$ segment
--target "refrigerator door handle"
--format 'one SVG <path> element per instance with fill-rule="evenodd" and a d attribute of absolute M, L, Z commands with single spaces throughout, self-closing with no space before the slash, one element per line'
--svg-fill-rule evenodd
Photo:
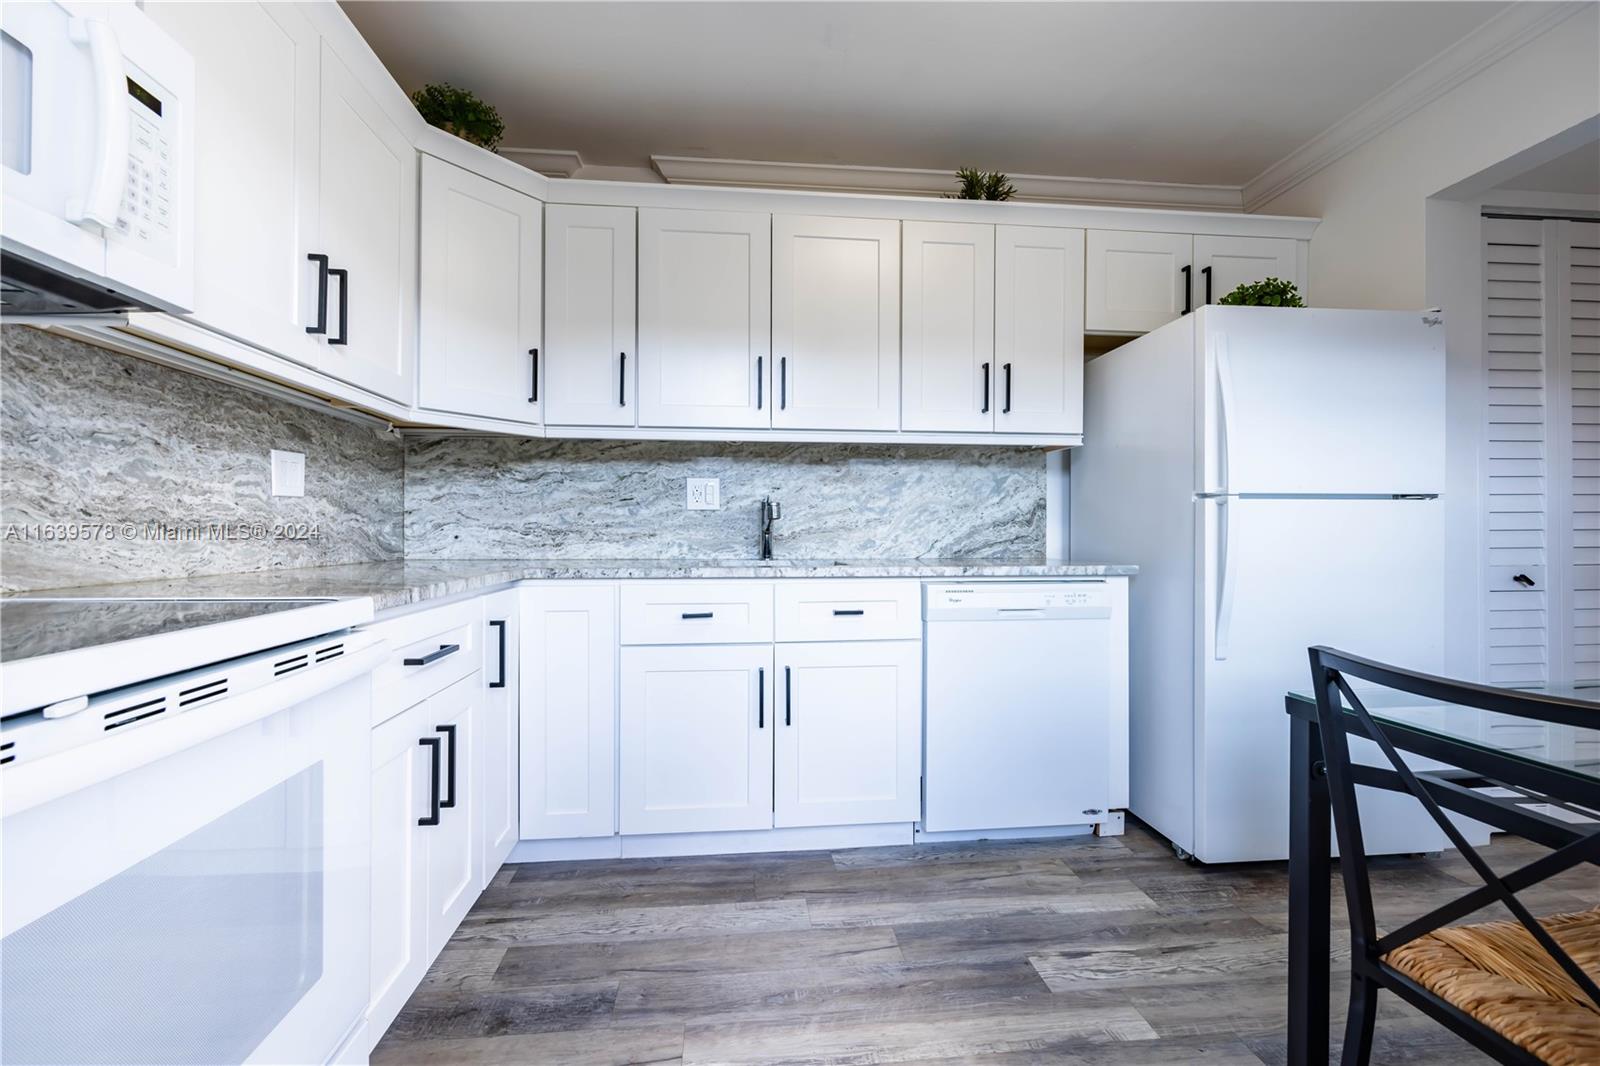
<path fill-rule="evenodd" d="M 1214 659 L 1222 662 L 1228 658 L 1235 589 L 1238 582 L 1236 571 L 1237 565 L 1233 548 L 1235 537 L 1232 527 L 1235 523 L 1228 497 L 1216 498 L 1217 510 L 1218 568 L 1217 606 L 1214 633 Z"/>
<path fill-rule="evenodd" d="M 1222 486 L 1222 491 L 1227 492 L 1230 485 L 1228 469 L 1232 418 L 1235 412 L 1233 382 L 1227 336 L 1219 333 L 1215 337 L 1215 360 L 1218 401 L 1218 425 L 1216 431 L 1218 453 L 1216 457 L 1216 484 Z"/>

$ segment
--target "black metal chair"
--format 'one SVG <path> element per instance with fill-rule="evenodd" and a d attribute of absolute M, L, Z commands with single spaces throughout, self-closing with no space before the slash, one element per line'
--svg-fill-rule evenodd
<path fill-rule="evenodd" d="M 1319 646 L 1309 650 L 1315 700 L 1315 720 L 1302 722 L 1295 756 L 1308 762 L 1297 787 L 1296 823 L 1327 856 L 1326 830 L 1315 831 L 1321 796 L 1303 783 L 1326 768 L 1326 802 L 1331 804 L 1351 937 L 1351 981 L 1343 1054 L 1345 1066 L 1369 1062 L 1379 989 L 1388 989 L 1498 1061 L 1519 1064 L 1600 1062 L 1600 908 L 1537 920 L 1516 893 L 1580 864 L 1600 864 L 1600 823 L 1548 816 L 1536 801 L 1600 811 L 1600 781 L 1396 720 L 1378 722 L 1349 684 L 1355 678 L 1415 697 L 1546 723 L 1600 729 L 1600 707 L 1585 701 L 1476 685 L 1408 671 Z M 1384 934 L 1377 927 L 1356 793 L 1357 785 L 1411 794 L 1427 811 L 1484 884 Z M 1509 873 L 1496 874 L 1448 815 L 1448 809 L 1553 848 L 1548 854 Z M 1300 931 L 1301 958 L 1292 958 L 1291 987 L 1327 1003 L 1327 959 L 1304 958 L 1316 935 Z M 1326 1014 L 1322 1033 L 1291 1033 L 1291 1062 L 1326 1061 Z M 1328 862 L 1302 849 L 1300 899 L 1312 898 L 1319 875 L 1326 892 Z M 1388 767 L 1353 763 L 1347 737 L 1368 737 L 1382 752 Z M 1451 925 L 1495 901 L 1505 906 L 1515 920 L 1471 925 Z M 1413 753 L 1458 769 L 1414 772 L 1400 753 Z M 1315 1009 L 1291 1001 L 1291 1015 L 1316 1019 Z"/>

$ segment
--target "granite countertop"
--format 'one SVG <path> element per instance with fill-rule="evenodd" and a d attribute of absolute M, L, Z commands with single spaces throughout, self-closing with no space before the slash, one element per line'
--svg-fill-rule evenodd
<path fill-rule="evenodd" d="M 991 559 L 841 560 L 707 560 L 502 559 L 496 560 L 403 560 L 164 579 L 32 591 L 17 595 L 35 599 L 146 598 L 175 599 L 370 598 L 375 612 L 496 587 L 527 579 L 792 578 L 930 578 L 1005 577 L 1029 578 L 1131 576 L 1138 571 L 1134 565 Z"/>

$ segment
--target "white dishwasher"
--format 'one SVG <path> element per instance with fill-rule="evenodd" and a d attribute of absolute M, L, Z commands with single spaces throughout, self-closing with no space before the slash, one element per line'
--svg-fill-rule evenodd
<path fill-rule="evenodd" d="M 1075 826 L 1110 821 L 1110 809 L 1127 805 L 1127 640 L 1125 579 L 1070 581 L 925 584 L 925 793 L 923 831 L 933 833 Z"/>

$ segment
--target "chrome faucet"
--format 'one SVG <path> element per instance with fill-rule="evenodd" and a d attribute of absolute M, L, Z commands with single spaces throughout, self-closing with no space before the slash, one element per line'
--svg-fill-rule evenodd
<path fill-rule="evenodd" d="M 772 523 L 781 518 L 781 505 L 767 497 L 763 497 L 760 502 L 760 559 L 769 561 L 772 557 Z"/>

